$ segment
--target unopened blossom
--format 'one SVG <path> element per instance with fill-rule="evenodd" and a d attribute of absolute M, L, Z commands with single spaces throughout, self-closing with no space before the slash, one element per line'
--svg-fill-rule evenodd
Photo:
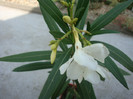
<path fill-rule="evenodd" d="M 71 58 L 58 69 L 60 69 L 60 73 L 63 74 L 66 72 L 67 78 L 73 80 L 78 80 L 80 84 L 83 79 L 83 78 L 88 81 L 92 83 L 92 84 L 96 84 L 99 83 L 100 79 L 100 75 L 104 78 L 106 78 L 108 73 L 108 71 L 103 67 L 99 65 L 98 64 L 96 60 L 100 61 L 100 62 L 104 63 L 105 58 L 109 55 L 109 52 L 107 48 L 102 44 L 101 43 L 93 44 L 89 46 L 82 48 L 81 42 L 80 41 L 76 41 L 75 46 L 75 52 L 72 58 Z"/>

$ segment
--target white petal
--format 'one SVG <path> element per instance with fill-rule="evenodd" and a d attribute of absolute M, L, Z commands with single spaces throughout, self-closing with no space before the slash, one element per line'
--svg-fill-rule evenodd
<path fill-rule="evenodd" d="M 104 78 L 106 78 L 106 76 L 104 72 L 104 68 L 100 66 L 98 66 L 96 71 Z"/>
<path fill-rule="evenodd" d="M 85 53 L 83 50 L 79 49 L 80 50 L 76 50 L 74 54 L 74 60 L 80 65 L 87 67 L 87 68 L 92 70 L 96 70 L 96 69 L 98 65 L 97 61 L 96 60 L 95 61 L 93 57 Z"/>
<path fill-rule="evenodd" d="M 101 70 L 102 70 L 106 77 L 107 78 L 109 79 L 110 77 L 110 72 L 108 71 L 109 70 L 101 66 L 99 66 Z M 103 77 L 102 74 L 101 76 Z M 99 74 L 100 74 L 100 73 L 99 72 Z"/>
<path fill-rule="evenodd" d="M 81 83 L 83 79 L 83 76 L 81 76 L 78 78 L 78 82 Z"/>
<path fill-rule="evenodd" d="M 104 59 L 109 55 L 109 51 L 108 50 L 103 44 L 99 43 L 95 44 L 93 44 L 89 46 L 83 48 L 84 51 L 99 61 L 103 63 L 104 63 Z"/>
<path fill-rule="evenodd" d="M 70 65 L 67 70 L 67 77 L 72 80 L 74 80 L 78 79 L 82 76 L 83 78 L 83 67 L 82 67 L 75 62 L 73 61 Z"/>
<path fill-rule="evenodd" d="M 94 71 L 85 70 L 87 71 L 84 73 L 84 79 L 88 81 L 93 84 L 98 84 L 100 81 L 100 76 Z"/>
<path fill-rule="evenodd" d="M 67 62 L 62 65 L 61 66 L 59 69 L 60 70 L 60 74 L 64 74 L 67 69 L 72 61 L 73 59 L 74 58 L 70 58 Z"/>

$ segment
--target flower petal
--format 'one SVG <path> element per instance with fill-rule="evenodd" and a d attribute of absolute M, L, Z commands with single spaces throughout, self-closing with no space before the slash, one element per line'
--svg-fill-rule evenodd
<path fill-rule="evenodd" d="M 81 76 L 78 78 L 78 82 L 81 83 L 83 79 L 83 76 Z"/>
<path fill-rule="evenodd" d="M 80 65 L 87 67 L 87 68 L 92 70 L 96 70 L 96 69 L 98 65 L 97 61 L 96 60 L 95 61 L 93 57 L 85 53 L 83 50 L 79 49 L 75 51 L 74 56 L 74 61 L 75 61 Z"/>
<path fill-rule="evenodd" d="M 70 65 L 67 70 L 67 77 L 72 80 L 75 80 L 80 78 L 80 81 L 82 76 L 83 78 L 83 67 L 79 65 L 75 62 L 73 61 Z"/>
<path fill-rule="evenodd" d="M 94 71 L 92 71 L 86 70 L 84 74 L 84 79 L 88 81 L 93 84 L 98 84 L 100 81 L 100 76 Z"/>
<path fill-rule="evenodd" d="M 103 63 L 104 63 L 104 59 L 109 55 L 109 51 L 108 50 L 103 44 L 99 43 L 95 44 L 93 44 L 89 46 L 83 48 L 84 51 L 99 61 Z"/>
<path fill-rule="evenodd" d="M 110 76 L 110 72 L 108 71 L 109 70 L 101 66 L 100 66 L 97 68 L 97 72 L 104 78 L 108 78 L 109 80 Z"/>
<path fill-rule="evenodd" d="M 104 72 L 104 68 L 100 66 L 98 66 L 96 71 L 104 78 L 106 78 L 106 76 Z"/>
<path fill-rule="evenodd" d="M 70 58 L 67 62 L 62 65 L 61 66 L 59 69 L 60 70 L 60 74 L 64 74 L 67 69 L 72 61 L 73 59 L 74 58 Z"/>

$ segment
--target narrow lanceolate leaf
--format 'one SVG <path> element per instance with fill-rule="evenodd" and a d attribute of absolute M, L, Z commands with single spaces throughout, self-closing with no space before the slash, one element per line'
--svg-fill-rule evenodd
<path fill-rule="evenodd" d="M 48 69 L 53 67 L 53 65 L 49 62 L 35 62 L 37 63 L 32 63 L 24 65 L 21 66 L 16 68 L 12 71 L 17 72 L 31 71 L 43 69 Z"/>
<path fill-rule="evenodd" d="M 131 71 L 133 72 L 133 61 L 123 52 L 117 48 L 111 45 L 104 42 L 96 41 L 92 43 L 102 43 L 108 48 L 110 52 L 110 56 L 120 63 L 121 64 L 126 68 Z"/>
<path fill-rule="evenodd" d="M 120 32 L 112 30 L 97 30 L 90 33 L 93 35 L 98 35 L 103 34 L 116 33 L 120 33 Z"/>
<path fill-rule="evenodd" d="M 89 4 L 89 0 L 88 0 L 88 4 L 82 17 L 77 26 L 79 29 L 83 29 L 86 22 L 86 19 L 88 14 Z M 86 3 L 87 3 L 87 2 L 86 1 Z"/>
<path fill-rule="evenodd" d="M 70 81 L 71 80 L 66 80 L 68 81 L 62 81 L 60 85 L 56 90 L 54 94 L 52 95 L 52 99 L 54 99 L 54 98 L 59 96 L 63 94 L 63 93 L 67 88 L 69 85 L 68 85 Z"/>
<path fill-rule="evenodd" d="M 110 57 L 107 57 L 105 60 L 105 64 L 106 68 L 110 71 L 121 84 L 128 89 L 128 87 L 126 81 L 124 77 L 117 66 Z"/>
<path fill-rule="evenodd" d="M 94 25 L 93 22 L 90 30 L 90 32 L 91 32 L 95 30 L 98 30 L 102 28 L 108 24 L 114 19 L 124 10 L 131 4 L 133 3 L 133 0 L 129 0 L 127 1 L 126 1 L 122 3 L 119 4 L 112 9 L 110 11 L 98 18 L 99 19 L 95 21 L 97 22 L 94 21 Z"/>
<path fill-rule="evenodd" d="M 93 88 L 92 84 L 87 81 L 83 80 L 81 84 L 80 84 L 77 82 L 76 81 L 77 85 L 77 90 L 80 95 L 81 99 L 96 99 L 96 98 Z"/>
<path fill-rule="evenodd" d="M 89 5 L 89 0 L 78 0 L 78 2 L 75 13 L 74 17 L 77 17 L 78 19 L 77 24 L 80 28 L 84 26 L 86 17 L 87 17 Z M 82 25 L 81 27 L 79 26 Z M 81 23 L 80 24 L 80 22 L 81 22 Z"/>
<path fill-rule="evenodd" d="M 57 25 L 52 17 L 46 12 L 44 8 L 40 5 L 40 8 L 44 19 L 50 31 L 60 31 Z"/>
<path fill-rule="evenodd" d="M 53 38 L 58 39 L 65 35 L 65 34 L 59 31 L 50 31 L 50 33 L 55 37 Z M 61 41 L 66 44 L 72 44 L 72 42 L 69 37 L 66 38 Z"/>
<path fill-rule="evenodd" d="M 62 53 L 62 55 L 58 58 L 59 59 L 55 61 L 55 64 L 49 76 L 48 77 L 46 82 L 44 86 L 40 95 L 39 99 L 50 99 L 51 96 L 52 98 L 52 96 L 56 90 L 60 85 L 60 82 L 62 82 L 62 80 L 66 79 L 66 75 L 64 74 L 65 75 L 60 75 L 59 67 L 69 59 L 71 54 L 71 49 L 68 49 L 68 50 Z"/>
<path fill-rule="evenodd" d="M 123 76 L 127 76 L 131 74 L 126 71 L 120 68 L 118 68 L 121 73 Z M 99 65 L 105 67 L 105 64 L 98 61 L 97 61 Z"/>
<path fill-rule="evenodd" d="M 39 3 L 42 8 L 54 19 L 64 32 L 67 32 L 69 29 L 68 25 L 64 22 L 62 18 L 63 16 L 61 12 L 60 11 L 53 2 L 52 0 L 38 0 Z"/>
<path fill-rule="evenodd" d="M 59 44 L 62 50 L 65 51 L 68 49 L 67 45 L 64 45 L 66 44 L 62 41 L 61 40 Z"/>
<path fill-rule="evenodd" d="M 126 71 L 120 68 L 119 67 L 120 72 L 125 76 L 127 76 L 131 74 Z"/>
<path fill-rule="evenodd" d="M 60 31 L 60 30 L 52 17 L 48 14 L 44 8 L 40 5 L 40 8 L 43 15 L 44 19 L 47 24 L 48 27 L 50 31 Z M 67 48 L 67 46 L 61 41 L 59 45 L 60 45 L 61 48 L 64 52 Z"/>
<path fill-rule="evenodd" d="M 18 54 L 4 57 L 0 58 L 0 61 L 13 62 L 26 62 L 33 61 L 46 60 L 50 60 L 51 51 L 33 51 L 35 52 L 30 52 Z M 57 53 L 57 57 L 58 57 L 63 53 L 59 51 L 58 51 Z"/>
<path fill-rule="evenodd" d="M 64 84 L 59 92 L 58 96 L 62 94 L 66 89 L 69 85 L 68 85 L 70 81 L 71 80 L 67 80 Z"/>
<path fill-rule="evenodd" d="M 73 98 L 73 94 L 72 91 L 68 91 L 66 95 L 65 99 L 72 99 Z"/>

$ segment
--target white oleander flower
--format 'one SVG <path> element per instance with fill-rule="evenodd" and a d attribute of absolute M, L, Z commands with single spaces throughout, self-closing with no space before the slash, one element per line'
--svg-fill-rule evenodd
<path fill-rule="evenodd" d="M 72 58 L 71 58 L 59 68 L 61 74 L 64 74 L 66 72 L 68 80 L 69 79 L 74 80 L 78 80 L 80 84 L 83 79 L 83 78 L 88 81 L 92 83 L 92 84 L 96 84 L 99 83 L 100 79 L 100 75 L 104 78 L 106 78 L 108 73 L 108 71 L 103 67 L 99 65 L 98 64 L 96 60 L 100 61 L 100 62 L 104 63 L 104 59 L 109 55 L 109 52 L 107 48 L 102 44 L 101 43 L 93 44 L 89 46 L 82 48 L 81 43 L 80 41 L 76 41 L 75 46 L 75 52 Z"/>

